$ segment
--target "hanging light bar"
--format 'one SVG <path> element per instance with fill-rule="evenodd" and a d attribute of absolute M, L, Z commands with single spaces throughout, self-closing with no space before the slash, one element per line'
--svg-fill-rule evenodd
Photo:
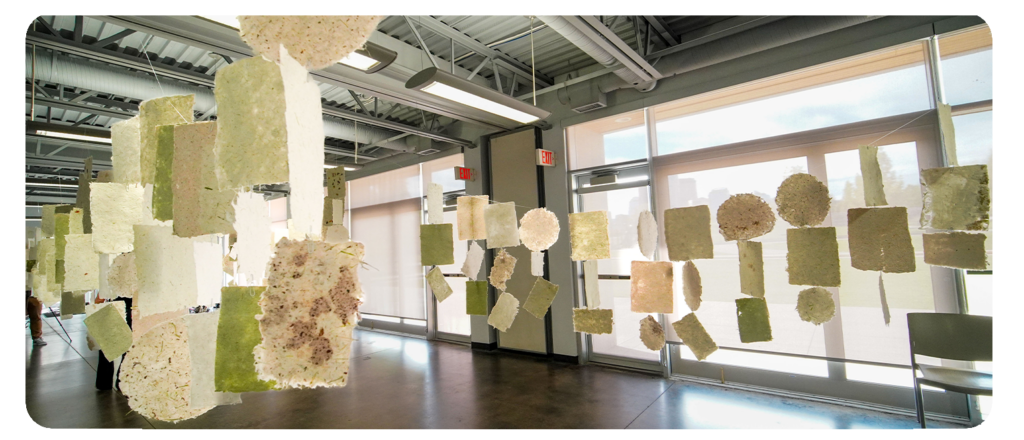
<path fill-rule="evenodd" d="M 363 71 L 368 74 L 374 73 L 383 69 L 392 63 L 397 57 L 397 52 L 391 50 L 377 44 L 367 41 L 363 48 L 359 49 L 340 60 L 340 63 Z"/>
<path fill-rule="evenodd" d="M 550 113 L 485 87 L 481 86 L 437 68 L 432 67 L 419 72 L 407 81 L 406 88 L 425 92 L 525 124 L 531 123 L 547 117 Z"/>
<path fill-rule="evenodd" d="M 59 132 L 43 130 L 36 130 L 34 134 L 41 136 L 66 139 L 105 143 L 109 144 L 113 141 L 109 138 L 104 138 L 100 137 Z"/>

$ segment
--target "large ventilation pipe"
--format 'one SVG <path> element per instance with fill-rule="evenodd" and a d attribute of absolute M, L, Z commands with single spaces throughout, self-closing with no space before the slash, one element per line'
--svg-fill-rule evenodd
<path fill-rule="evenodd" d="M 617 63 L 616 58 L 610 53 L 601 47 L 566 20 L 560 16 L 536 16 L 539 19 L 567 40 L 575 45 L 605 67 L 611 67 Z M 638 76 L 628 68 L 624 67 L 614 71 L 615 78 L 632 87 L 637 87 L 646 88 L 646 81 Z"/>
<path fill-rule="evenodd" d="M 36 79 L 72 87 L 144 100 L 173 95 L 188 94 L 195 94 L 195 110 L 204 114 L 216 105 L 213 93 L 210 89 L 167 79 L 161 81 L 159 86 L 151 75 L 141 72 L 133 72 L 125 69 L 83 59 L 72 58 L 45 50 L 37 49 L 35 56 Z M 326 136 L 366 145 L 396 136 L 398 132 L 360 124 L 357 134 L 353 123 L 335 118 L 324 117 L 324 132 Z M 405 152 L 413 151 L 414 147 L 409 144 L 410 137 L 377 145 L 383 148 Z M 26 73 L 32 70 L 32 56 L 31 49 L 26 47 Z"/>

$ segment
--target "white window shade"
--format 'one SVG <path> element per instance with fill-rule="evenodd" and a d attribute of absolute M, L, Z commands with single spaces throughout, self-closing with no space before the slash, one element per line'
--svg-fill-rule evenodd
<path fill-rule="evenodd" d="M 429 183 L 437 183 L 443 185 L 443 191 L 447 192 L 465 189 L 465 181 L 460 181 L 455 179 L 454 169 L 455 167 L 464 165 L 464 155 L 460 153 L 430 161 L 422 163 L 422 171 L 423 189 L 427 188 Z"/>
<path fill-rule="evenodd" d="M 355 208 L 350 211 L 352 227 L 350 232 L 353 240 L 365 244 L 365 266 L 359 268 L 359 277 L 365 294 L 361 312 L 406 318 L 425 319 L 425 300 L 422 268 L 420 264 L 419 229 L 421 222 L 421 201 L 416 198 Z M 359 181 L 353 181 L 352 187 Z"/>
<path fill-rule="evenodd" d="M 409 199 L 417 199 L 417 204 L 420 196 L 419 165 L 406 167 L 361 178 L 350 181 L 349 206 L 352 210 L 368 206 L 393 202 Z"/>

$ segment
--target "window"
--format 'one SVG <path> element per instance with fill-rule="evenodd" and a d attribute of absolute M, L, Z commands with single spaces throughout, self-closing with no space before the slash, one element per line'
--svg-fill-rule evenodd
<path fill-rule="evenodd" d="M 939 39 L 943 85 L 948 105 L 957 105 L 987 100 L 991 100 L 993 96 L 992 81 L 992 41 L 991 30 L 986 26 L 976 29 L 944 36 Z"/>
<path fill-rule="evenodd" d="M 569 159 L 568 166 L 570 170 L 582 169 L 646 158 L 648 151 L 644 111 L 637 111 L 573 126 L 567 129 Z"/>

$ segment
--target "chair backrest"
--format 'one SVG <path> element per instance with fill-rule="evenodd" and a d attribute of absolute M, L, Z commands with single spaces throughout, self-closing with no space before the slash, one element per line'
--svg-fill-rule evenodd
<path fill-rule="evenodd" d="M 985 316 L 938 313 L 908 313 L 907 315 L 912 355 L 921 355 L 947 359 L 966 361 L 992 361 L 992 318 Z"/>

